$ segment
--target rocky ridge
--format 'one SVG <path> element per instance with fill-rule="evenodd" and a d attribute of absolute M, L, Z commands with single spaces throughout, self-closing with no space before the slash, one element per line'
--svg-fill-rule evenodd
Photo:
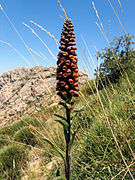
<path fill-rule="evenodd" d="M 26 111 L 26 109 L 27 109 L 31 112 L 32 111 L 38 110 L 41 106 L 45 106 L 50 105 L 55 102 L 56 102 L 57 98 L 58 98 L 55 93 L 56 81 L 56 69 L 55 67 L 51 67 L 35 66 L 37 67 L 30 68 L 22 67 L 16 68 L 12 70 L 2 74 L 0 77 L 0 126 L 1 126 L 7 123 L 12 120 L 15 116 L 22 112 Z M 82 85 L 88 78 L 87 74 L 83 73 L 84 72 L 79 71 L 79 84 Z M 32 102 L 35 105 L 30 109 L 27 108 Z"/>

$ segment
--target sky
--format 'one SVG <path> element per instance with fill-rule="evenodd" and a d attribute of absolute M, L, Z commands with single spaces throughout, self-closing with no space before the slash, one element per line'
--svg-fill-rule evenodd
<path fill-rule="evenodd" d="M 64 14 L 59 5 L 57 0 L 0 0 L 0 3 L 3 9 L 3 12 L 0 8 L 0 75 L 3 73 L 13 69 L 17 67 L 29 67 L 38 65 L 47 66 L 56 66 L 56 61 L 57 55 L 59 51 L 56 44 L 56 41 L 44 31 L 29 21 L 33 21 L 41 26 L 51 33 L 59 41 L 64 20 L 60 16 L 64 17 Z M 76 35 L 77 47 L 77 51 L 79 62 L 79 67 L 82 71 L 86 70 L 88 73 L 87 65 L 84 59 L 87 59 L 93 73 L 93 70 L 98 64 L 96 56 L 96 50 L 101 51 L 106 47 L 108 47 L 108 44 L 104 36 L 99 28 L 96 23 L 96 22 L 101 25 L 92 4 L 92 0 L 61 0 L 61 3 L 66 12 L 68 18 L 71 18 L 74 25 L 74 30 Z M 93 0 L 104 29 L 104 31 L 110 43 L 113 40 L 114 36 L 120 36 L 124 34 L 124 32 L 121 26 L 108 1 L 109 0 Z M 131 35 L 135 35 L 134 10 L 135 4 L 135 0 L 110 0 L 118 15 L 127 33 Z M 37 33 L 38 37 L 27 27 L 22 23 L 24 23 L 31 27 Z M 92 61 L 88 53 L 88 49 L 93 59 L 94 63 Z M 86 42 L 87 48 L 85 45 Z"/>

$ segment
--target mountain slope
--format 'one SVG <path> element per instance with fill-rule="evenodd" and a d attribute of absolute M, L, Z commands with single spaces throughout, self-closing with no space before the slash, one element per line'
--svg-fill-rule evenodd
<path fill-rule="evenodd" d="M 135 115 L 134 111 L 135 93 L 134 76 L 133 71 L 125 73 L 117 83 L 111 84 L 99 90 L 96 88 L 93 94 L 92 91 L 95 87 L 92 80 L 86 83 L 85 84 L 80 91 L 80 96 L 75 99 L 75 109 L 77 110 L 81 109 L 73 120 L 72 127 L 75 131 L 79 124 L 80 128 L 76 136 L 72 151 L 72 179 L 75 180 L 82 179 L 86 180 L 93 179 L 101 179 L 105 180 L 114 179 L 132 179 L 131 175 L 135 177 L 135 171 L 134 173 L 135 163 Z M 43 140 L 46 138 L 50 140 L 64 154 L 65 150 L 65 145 L 63 129 L 55 120 L 54 113 L 64 116 L 65 113 L 60 105 L 54 104 L 52 109 L 49 105 L 44 109 L 42 109 L 36 113 L 29 114 L 26 118 L 22 118 L 16 122 L 8 126 L 8 125 L 0 129 L 0 165 L 0 178 L 6 180 L 7 176 L 18 179 L 29 179 L 33 180 L 42 179 L 51 180 L 55 179 L 57 173 L 64 177 L 64 165 L 58 153 L 48 144 Z M 29 158 L 25 156 L 29 154 Z M 15 164 L 19 164 L 19 166 L 15 166 Z M 126 167 L 129 166 L 129 171 Z M 72 115 L 75 113 L 73 110 Z M 110 128 L 108 123 L 108 121 L 110 124 Z"/>

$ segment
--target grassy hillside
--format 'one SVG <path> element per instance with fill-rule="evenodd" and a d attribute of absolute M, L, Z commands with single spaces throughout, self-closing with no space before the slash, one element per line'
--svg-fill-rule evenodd
<path fill-rule="evenodd" d="M 132 69 L 126 73 L 123 73 L 123 77 L 115 84 L 109 84 L 108 86 L 98 90 L 98 83 L 96 87 L 95 86 L 94 80 L 87 82 L 81 89 L 79 98 L 76 98 L 75 107 L 76 110 L 82 109 L 75 117 L 73 124 L 73 129 L 80 125 L 79 131 L 76 136 L 75 143 L 72 150 L 72 179 L 84 180 L 88 179 L 101 179 L 105 180 L 114 179 L 133 179 L 130 177 L 135 176 L 134 170 L 135 166 L 135 121 L 134 106 L 135 98 L 134 94 L 135 90 L 134 81 L 134 73 Z M 61 115 L 64 114 L 63 108 L 57 105 L 47 108 L 42 108 L 37 114 L 31 114 L 28 118 L 22 119 L 12 125 L 4 127 L 0 129 L 0 179 L 27 179 L 31 180 L 44 179 L 53 179 L 57 176 L 60 175 L 64 177 L 64 169 L 62 161 L 57 152 L 54 151 L 51 146 L 46 143 L 44 139 L 47 138 L 53 142 L 54 146 L 58 147 L 63 153 L 65 149 L 65 145 L 63 131 L 62 127 L 53 120 L 57 119 L 52 115 L 56 113 Z"/>

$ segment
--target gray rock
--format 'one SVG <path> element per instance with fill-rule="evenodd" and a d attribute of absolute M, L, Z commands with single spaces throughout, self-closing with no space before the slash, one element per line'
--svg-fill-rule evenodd
<path fill-rule="evenodd" d="M 57 96 L 55 95 L 51 96 L 51 92 L 54 92 L 54 90 L 56 86 L 56 69 L 55 67 L 51 67 L 35 66 L 37 67 L 29 68 L 19 67 L 8 72 L 4 73 L 0 76 L 0 126 L 5 121 L 5 117 L 7 120 L 13 118 L 13 116 L 17 114 L 17 113 L 24 112 L 27 108 L 30 103 L 35 103 L 35 107 L 38 107 L 39 107 L 39 104 L 44 106 L 48 104 L 54 103 Z M 79 84 L 82 85 L 88 78 L 87 74 L 83 73 L 84 72 L 79 71 Z M 35 108 L 33 108 L 34 110 L 35 112 Z"/>

